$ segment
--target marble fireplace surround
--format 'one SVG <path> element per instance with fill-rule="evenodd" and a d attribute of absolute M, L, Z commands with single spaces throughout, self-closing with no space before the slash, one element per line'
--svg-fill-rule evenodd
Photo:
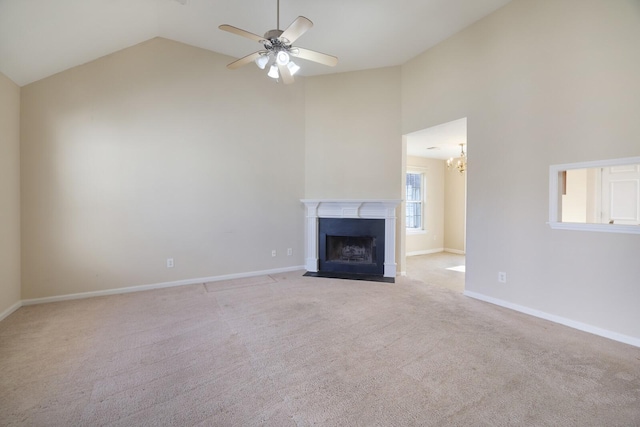
<path fill-rule="evenodd" d="M 318 248 L 318 218 L 385 219 L 384 277 L 396 277 L 395 251 L 396 241 L 396 208 L 402 200 L 372 199 L 353 200 L 343 199 L 301 199 L 306 207 L 305 236 L 305 269 L 310 272 L 318 272 L 319 257 Z"/>

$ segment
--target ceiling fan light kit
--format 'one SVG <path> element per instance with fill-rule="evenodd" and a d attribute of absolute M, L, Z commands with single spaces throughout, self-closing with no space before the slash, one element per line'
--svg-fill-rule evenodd
<path fill-rule="evenodd" d="M 272 78 L 276 79 L 280 78 L 279 77 L 278 67 L 275 65 L 271 65 L 270 69 L 267 75 Z"/>
<path fill-rule="evenodd" d="M 278 64 L 279 65 L 284 65 L 288 64 L 289 60 L 289 55 L 284 51 L 279 51 L 276 56 L 276 61 Z"/>
<path fill-rule="evenodd" d="M 262 56 L 257 57 L 255 61 L 257 66 L 261 69 L 265 69 L 266 66 L 269 61 L 269 57 L 265 55 L 260 55 Z"/>
<path fill-rule="evenodd" d="M 300 67 L 292 61 L 290 61 L 287 65 L 287 67 L 292 75 L 293 75 L 298 71 L 300 70 Z"/>
<path fill-rule="evenodd" d="M 288 84 L 293 82 L 293 75 L 300 70 L 300 66 L 291 60 L 292 56 L 330 66 L 335 66 L 338 60 L 336 57 L 322 53 L 292 46 L 297 39 L 313 26 L 312 22 L 301 15 L 293 21 L 285 31 L 279 30 L 279 0 L 277 0 L 277 29 L 269 30 L 262 37 L 247 31 L 228 25 L 220 25 L 219 29 L 259 42 L 265 50 L 260 50 L 237 60 L 227 65 L 228 69 L 235 69 L 254 61 L 260 69 L 264 69 L 271 63 L 267 76 L 276 79 L 282 78 L 283 83 Z"/>

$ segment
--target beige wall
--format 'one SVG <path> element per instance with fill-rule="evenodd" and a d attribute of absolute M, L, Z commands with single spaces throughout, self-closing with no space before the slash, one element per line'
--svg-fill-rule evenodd
<path fill-rule="evenodd" d="M 403 148 L 401 132 L 400 66 L 379 69 L 312 77 L 306 80 L 305 193 L 305 198 L 346 199 L 401 199 L 403 172 Z M 399 217 L 402 210 L 400 206 L 396 211 L 398 216 L 396 227 L 396 255 L 397 271 L 403 271 L 404 235 L 403 219 Z"/>
<path fill-rule="evenodd" d="M 406 233 L 406 255 L 408 256 L 447 250 L 457 253 L 465 253 L 465 244 L 466 174 L 461 174 L 455 169 L 446 168 L 445 161 L 441 160 L 418 157 L 408 156 L 406 170 L 422 172 L 427 176 L 426 233 Z"/>
<path fill-rule="evenodd" d="M 225 66 L 232 58 L 163 39 L 155 39 L 40 81 L 22 88 L 22 199 L 23 299 L 35 298 L 303 265 L 303 210 L 299 199 L 304 196 L 304 78 L 289 86 L 275 83 L 254 66 L 230 72 Z M 175 268 L 166 269 L 166 258 L 175 259 Z M 294 256 L 286 256 L 286 248 L 292 248 Z M 276 248 L 278 256 L 272 259 L 271 250 Z"/>
<path fill-rule="evenodd" d="M 426 180 L 426 192 L 424 218 L 424 224 L 425 228 L 424 232 L 406 232 L 406 252 L 407 256 L 436 252 L 442 250 L 444 246 L 445 202 L 446 197 L 445 192 L 445 172 L 444 161 L 419 157 L 407 156 L 407 172 L 415 172 L 424 173 Z"/>
<path fill-rule="evenodd" d="M 566 170 L 566 194 L 561 195 L 562 201 L 561 209 L 562 217 L 562 222 L 568 222 L 585 223 L 587 219 L 587 169 Z"/>
<path fill-rule="evenodd" d="M 20 277 L 20 135 L 20 88 L 0 72 L 0 316 L 19 302 L 21 298 Z"/>
<path fill-rule="evenodd" d="M 467 222 L 467 263 L 466 290 L 493 299 L 638 339 L 640 335 L 639 285 L 640 265 L 636 260 L 640 241 L 637 235 L 551 230 L 546 224 L 548 216 L 548 165 L 640 155 L 640 80 L 636 77 L 640 64 L 640 3 L 635 0 L 558 1 L 515 0 L 503 8 L 402 66 L 403 134 L 462 117 L 468 117 L 468 140 L 473 149 L 469 151 Z M 507 272 L 507 284 L 497 283 L 498 271 Z"/>
<path fill-rule="evenodd" d="M 402 140 L 400 129 L 400 67 L 393 67 L 359 72 L 328 75 L 308 78 L 306 82 L 306 187 L 305 194 L 306 198 L 381 199 L 400 199 L 401 189 Z"/>
<path fill-rule="evenodd" d="M 457 253 L 465 253 L 465 248 L 466 207 L 466 183 L 467 173 L 460 173 L 457 169 L 453 168 L 449 169 L 444 167 L 444 191 L 445 195 L 444 208 L 444 249 L 450 251 Z"/>

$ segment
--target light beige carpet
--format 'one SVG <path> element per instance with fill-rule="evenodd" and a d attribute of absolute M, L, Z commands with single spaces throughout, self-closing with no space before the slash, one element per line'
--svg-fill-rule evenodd
<path fill-rule="evenodd" d="M 465 272 L 457 271 L 451 269 L 465 264 L 465 256 L 446 252 L 440 252 L 426 255 L 411 256 L 406 258 L 406 270 L 408 277 L 428 284 L 446 288 L 460 293 L 464 293 L 465 279 Z"/>
<path fill-rule="evenodd" d="M 23 307 L 0 323 L 0 425 L 57 426 L 140 426 L 144 425 L 209 426 L 450 426 L 640 426 L 640 349 L 604 339 L 464 297 L 458 293 L 401 277 L 395 284 L 302 277 L 302 272 Z"/>

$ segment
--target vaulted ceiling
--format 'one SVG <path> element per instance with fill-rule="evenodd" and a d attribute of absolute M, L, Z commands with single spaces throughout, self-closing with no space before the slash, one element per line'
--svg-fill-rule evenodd
<path fill-rule="evenodd" d="M 259 46 L 255 42 L 218 30 L 219 24 L 229 24 L 260 35 L 276 26 L 276 0 L 0 0 L 0 71 L 21 86 L 158 36 L 239 58 L 257 50 Z M 314 21 L 314 26 L 294 44 L 336 56 L 340 59 L 335 69 L 301 60 L 302 76 L 367 69 L 401 64 L 506 4 L 507 0 L 280 0 L 280 28 L 284 30 L 299 14 Z"/>

